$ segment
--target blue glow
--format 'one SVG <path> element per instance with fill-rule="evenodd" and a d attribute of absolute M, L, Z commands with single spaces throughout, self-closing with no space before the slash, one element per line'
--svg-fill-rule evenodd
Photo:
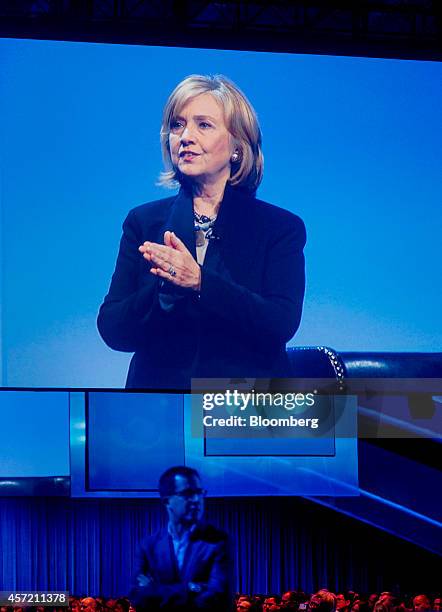
<path fill-rule="evenodd" d="M 367 491 L 359 487 L 355 487 L 346 483 L 342 483 L 347 487 L 349 492 L 353 490 L 353 495 L 361 495 L 377 501 L 384 505 L 385 505 L 405 513 L 418 519 L 437 527 L 442 527 L 442 523 L 407 507 L 392 501 L 386 498 Z M 332 503 L 329 504 L 325 503 L 323 504 L 346 513 L 346 511 L 342 510 L 340 506 L 336 506 Z M 323 477 L 310 468 L 307 468 L 306 471 L 320 478 Z M 327 479 L 333 482 L 339 483 L 339 480 L 329 475 Z M 365 520 L 356 514 L 350 514 L 359 520 Z M 305 498 L 322 503 L 321 500 L 317 500 L 309 496 Z M 376 525 L 376 523 L 372 523 L 371 524 Z"/>
<path fill-rule="evenodd" d="M 378 501 L 390 507 L 397 509 L 423 521 L 440 528 L 442 527 L 442 523 L 431 518 L 427 516 L 414 511 L 411 509 L 382 497 L 369 492 L 362 489 L 360 489 L 361 494 L 365 496 Z"/>
<path fill-rule="evenodd" d="M 397 532 L 392 529 L 385 526 L 373 521 L 359 515 L 346 509 L 341 508 L 329 503 L 320 497 L 305 497 L 309 500 L 320 505 L 340 512 L 340 513 L 362 522 L 378 529 L 380 529 L 394 536 L 398 536 Z M 401 532 L 400 537 L 405 540 L 414 544 L 416 544 L 415 540 L 407 534 Z M 434 550 L 430 542 L 424 547 L 429 550 L 440 554 L 440 550 Z M 422 541 L 419 545 L 423 545 Z"/>

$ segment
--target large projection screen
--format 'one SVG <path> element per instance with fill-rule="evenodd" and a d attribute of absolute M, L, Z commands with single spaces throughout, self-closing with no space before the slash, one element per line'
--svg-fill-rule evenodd
<path fill-rule="evenodd" d="M 159 131 L 162 108 L 172 88 L 189 73 L 224 73 L 241 87 L 258 111 L 264 139 L 265 175 L 257 196 L 302 216 L 307 228 L 307 288 L 302 325 L 291 344 L 331 346 L 339 351 L 438 351 L 441 346 L 441 217 L 442 65 L 432 62 L 67 42 L 1 39 L 0 114 L 2 119 L 1 186 L 1 240 L 2 316 L 1 337 L 2 385 L 17 387 L 123 387 L 130 355 L 109 350 L 98 335 L 95 320 L 113 270 L 123 221 L 130 208 L 171 193 L 155 185 L 161 166 Z"/>

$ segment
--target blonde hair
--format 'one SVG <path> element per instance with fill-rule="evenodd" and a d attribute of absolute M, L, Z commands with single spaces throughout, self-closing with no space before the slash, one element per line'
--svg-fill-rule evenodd
<path fill-rule="evenodd" d="M 174 165 L 171 158 L 169 144 L 170 127 L 174 118 L 188 101 L 197 96 L 204 93 L 210 93 L 218 102 L 223 109 L 226 126 L 233 138 L 239 154 L 239 162 L 232 162 L 231 175 L 228 181 L 232 186 L 240 186 L 246 188 L 254 193 L 262 180 L 263 168 L 264 161 L 261 147 L 262 143 L 262 137 L 256 113 L 247 98 L 235 84 L 223 75 L 190 75 L 177 85 L 167 100 L 163 113 L 160 136 L 163 160 L 165 169 L 160 174 L 158 184 L 167 187 L 174 188 L 184 181 L 184 177 Z"/>

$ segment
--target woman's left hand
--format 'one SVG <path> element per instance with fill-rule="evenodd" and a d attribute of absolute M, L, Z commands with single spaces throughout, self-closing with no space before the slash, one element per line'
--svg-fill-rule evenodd
<path fill-rule="evenodd" d="M 164 245 L 146 241 L 138 249 L 145 259 L 152 264 L 151 273 L 164 279 L 180 287 L 192 289 L 196 291 L 200 291 L 201 285 L 201 271 L 200 267 L 182 241 L 172 232 L 166 231 L 164 235 Z"/>

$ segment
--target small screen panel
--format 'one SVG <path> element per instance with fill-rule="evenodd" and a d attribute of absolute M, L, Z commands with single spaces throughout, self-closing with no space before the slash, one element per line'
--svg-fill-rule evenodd
<path fill-rule="evenodd" d="M 182 395 L 110 393 L 90 393 L 88 397 L 87 420 L 87 485 L 89 490 L 115 491 L 122 490 L 144 490 L 157 491 L 158 476 L 170 466 L 185 464 L 184 445 L 183 401 Z"/>
<path fill-rule="evenodd" d="M 1 433 L 0 478 L 20 478 L 62 476 L 68 476 L 70 471 L 69 462 L 69 392 L 6 391 L 2 391 L 0 395 L 0 429 Z"/>

